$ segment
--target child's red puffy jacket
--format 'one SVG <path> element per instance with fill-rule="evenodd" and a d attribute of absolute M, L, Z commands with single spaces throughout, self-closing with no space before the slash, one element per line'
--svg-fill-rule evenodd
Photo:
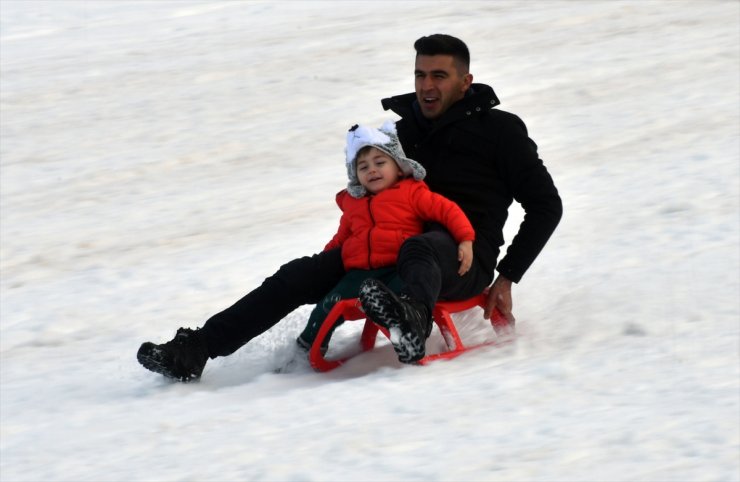
<path fill-rule="evenodd" d="M 369 195 L 359 199 L 352 197 L 344 190 L 337 194 L 336 201 L 343 213 L 341 217 L 338 231 L 324 249 L 328 250 L 341 246 L 345 269 L 371 269 L 395 265 L 401 244 L 408 238 L 422 233 L 424 221 L 433 221 L 443 224 L 458 243 L 465 241 L 474 241 L 475 231 L 462 210 L 453 202 L 438 194 L 431 192 L 425 182 L 405 179 L 376 195 Z"/>

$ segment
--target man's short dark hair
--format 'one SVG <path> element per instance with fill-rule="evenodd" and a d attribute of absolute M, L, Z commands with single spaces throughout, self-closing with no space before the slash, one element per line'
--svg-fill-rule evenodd
<path fill-rule="evenodd" d="M 464 66 L 466 71 L 469 69 L 470 61 L 470 54 L 467 45 L 461 40 L 448 34 L 435 34 L 419 38 L 414 44 L 417 55 L 433 56 L 434 55 L 450 55 Z"/>

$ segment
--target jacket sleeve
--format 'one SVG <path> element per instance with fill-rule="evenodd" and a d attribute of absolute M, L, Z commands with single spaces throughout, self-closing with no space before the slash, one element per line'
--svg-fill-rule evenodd
<path fill-rule="evenodd" d="M 419 217 L 427 221 L 434 221 L 444 225 L 451 234 L 458 244 L 463 241 L 475 241 L 475 231 L 467 217 L 458 205 L 444 196 L 432 192 L 423 181 L 414 182 L 414 186 L 411 192 L 411 204 Z"/>
<path fill-rule="evenodd" d="M 505 255 L 498 264 L 497 270 L 507 278 L 515 282 L 519 281 L 541 251 L 557 226 L 562 216 L 562 201 L 551 177 L 538 155 L 536 144 L 529 138 L 525 124 L 515 115 L 509 114 L 499 126 L 500 132 L 497 148 L 499 163 L 497 167 L 513 197 L 524 209 L 524 218 Z"/>
<path fill-rule="evenodd" d="M 342 190 L 336 196 L 336 203 L 342 211 L 342 214 L 337 232 L 324 248 L 324 252 L 329 250 L 341 247 L 351 234 L 350 221 L 344 212 L 343 205 L 344 200 L 347 194 L 347 190 Z"/>

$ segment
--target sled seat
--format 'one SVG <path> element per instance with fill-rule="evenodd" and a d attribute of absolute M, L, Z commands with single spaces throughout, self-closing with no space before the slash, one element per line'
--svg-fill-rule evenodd
<path fill-rule="evenodd" d="M 361 309 L 358 298 L 340 300 L 335 304 L 326 317 L 309 351 L 309 360 L 312 367 L 317 371 L 324 372 L 337 368 L 355 355 L 333 360 L 326 359 L 325 355 L 320 351 L 322 343 L 335 324 L 342 318 L 346 321 L 359 320 L 365 320 L 360 340 L 361 353 L 371 350 L 375 347 L 378 331 L 390 339 L 389 331 L 371 321 Z M 418 363 L 423 365 L 436 360 L 453 358 L 469 350 L 499 343 L 498 339 L 471 346 L 466 346 L 461 339 L 452 319 L 451 315 L 476 307 L 485 307 L 488 293 L 484 292 L 475 297 L 459 301 L 439 301 L 433 311 L 433 320 L 438 327 L 445 341 L 447 351 L 425 356 Z M 503 333 L 511 329 L 508 321 L 498 309 L 494 309 L 491 315 L 490 322 L 496 333 Z"/>

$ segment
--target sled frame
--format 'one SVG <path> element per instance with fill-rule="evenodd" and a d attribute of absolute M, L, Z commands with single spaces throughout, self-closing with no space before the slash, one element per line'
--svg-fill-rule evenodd
<path fill-rule="evenodd" d="M 376 324 L 369 319 L 361 309 L 360 303 L 357 298 L 339 300 L 327 315 L 309 351 L 309 362 L 314 369 L 320 372 L 330 371 L 340 366 L 350 359 L 375 347 L 378 332 L 390 340 L 390 335 L 387 329 Z M 487 300 L 487 293 L 482 293 L 477 296 L 465 300 L 455 301 L 438 301 L 433 311 L 433 320 L 437 325 L 445 342 L 447 350 L 439 353 L 428 355 L 416 362 L 421 365 L 425 365 L 430 362 L 442 359 L 451 359 L 471 350 L 487 346 L 502 344 L 511 341 L 511 338 L 498 337 L 494 340 L 470 346 L 464 344 L 456 328 L 451 315 L 477 307 L 484 308 Z M 359 320 L 366 320 L 363 329 L 360 339 L 361 352 L 343 358 L 329 360 L 321 352 L 321 346 L 324 340 L 341 318 L 346 321 Z M 513 327 L 498 309 L 494 309 L 491 315 L 490 323 L 497 334 L 513 333 Z"/>

